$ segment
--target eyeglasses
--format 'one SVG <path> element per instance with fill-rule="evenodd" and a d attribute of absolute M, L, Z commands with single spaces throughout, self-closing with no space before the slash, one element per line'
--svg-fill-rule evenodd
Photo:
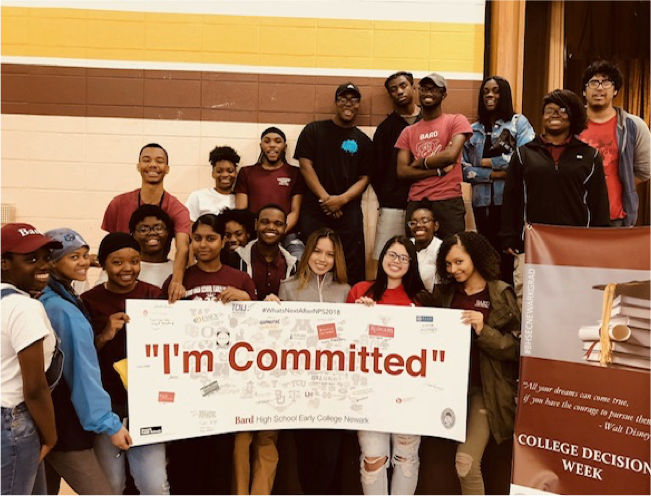
<path fill-rule="evenodd" d="M 337 105 L 341 106 L 345 106 L 349 103 L 352 105 L 357 105 L 361 102 L 360 98 L 356 97 L 351 97 L 349 98 L 340 96 L 336 98 L 336 101 Z"/>
<path fill-rule="evenodd" d="M 602 80 L 592 79 L 593 80 L 589 80 L 586 86 L 592 89 L 597 89 L 600 85 L 603 89 L 607 89 L 612 88 L 614 84 L 613 81 L 606 79 Z"/>
<path fill-rule="evenodd" d="M 417 221 L 409 221 L 406 223 L 408 227 L 413 229 L 415 227 L 419 225 L 424 226 L 426 226 L 433 222 L 433 219 L 428 218 L 424 218 Z"/>
<path fill-rule="evenodd" d="M 565 118 L 569 117 L 569 114 L 567 109 L 562 107 L 557 109 L 552 108 L 550 107 L 546 107 L 542 113 L 546 116 L 551 116 L 555 114 L 561 116 L 559 117 Z"/>
<path fill-rule="evenodd" d="M 153 226 L 143 225 L 136 228 L 137 232 L 142 235 L 147 235 L 152 231 L 157 234 L 161 234 L 167 231 L 166 225 L 161 224 L 157 224 Z"/>
<path fill-rule="evenodd" d="M 390 262 L 392 262 L 398 260 L 400 263 L 405 264 L 410 263 L 411 259 L 408 255 L 400 254 L 400 255 L 395 252 L 391 251 L 387 251 L 385 254 L 385 258 Z"/>
<path fill-rule="evenodd" d="M 437 90 L 441 90 L 443 89 L 436 86 L 419 86 L 419 92 L 423 94 L 434 94 Z"/>

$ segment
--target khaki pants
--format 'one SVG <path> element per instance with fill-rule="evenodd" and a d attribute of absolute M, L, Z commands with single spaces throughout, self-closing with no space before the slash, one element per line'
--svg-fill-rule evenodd
<path fill-rule="evenodd" d="M 233 458 L 234 475 L 233 486 L 233 493 L 240 495 L 268 495 L 272 492 L 279 457 L 277 447 L 278 431 L 258 431 L 256 432 L 240 432 L 235 435 Z M 253 462 L 250 461 L 250 447 L 253 442 Z"/>
<path fill-rule="evenodd" d="M 458 446 L 456 456 L 456 468 L 460 483 L 462 495 L 481 495 L 485 494 L 481 463 L 484 451 L 490 438 L 490 430 L 481 387 L 471 387 L 469 398 L 466 441 Z"/>

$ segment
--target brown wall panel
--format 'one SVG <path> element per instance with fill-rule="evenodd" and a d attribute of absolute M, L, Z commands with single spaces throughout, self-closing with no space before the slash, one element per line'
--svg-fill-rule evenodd
<path fill-rule="evenodd" d="M 201 108 L 201 80 L 195 79 L 191 80 L 181 79 L 144 79 L 144 105 L 147 107 L 168 107 L 197 108 Z"/>
<path fill-rule="evenodd" d="M 99 117 L 115 117 L 246 122 L 276 122 L 284 124 L 304 124 L 312 120 L 331 118 L 335 110 L 334 95 L 337 85 L 351 80 L 360 87 L 362 98 L 357 124 L 363 126 L 378 125 L 392 110 L 392 105 L 383 85 L 385 78 L 254 74 L 191 71 L 98 69 L 2 64 L 2 112 L 7 114 L 64 115 Z M 448 96 L 443 104 L 444 112 L 464 114 L 473 122 L 480 81 L 448 80 Z"/>
<path fill-rule="evenodd" d="M 258 82 L 230 81 L 224 80 L 202 81 L 201 100 L 201 107 L 205 109 L 241 110 L 246 111 L 257 111 L 259 107 L 258 88 Z"/>
<path fill-rule="evenodd" d="M 102 77 L 87 77 L 87 104 L 92 105 L 143 106 L 144 100 L 144 85 L 142 79 L 130 78 Z"/>

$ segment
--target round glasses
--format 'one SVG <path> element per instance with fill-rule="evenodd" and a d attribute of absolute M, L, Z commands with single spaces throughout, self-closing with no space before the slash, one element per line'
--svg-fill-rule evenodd
<path fill-rule="evenodd" d="M 147 235 L 152 231 L 157 234 L 161 234 L 167 231 L 166 225 L 161 224 L 157 224 L 153 226 L 143 225 L 137 227 L 136 230 L 139 234 L 143 235 Z"/>
<path fill-rule="evenodd" d="M 385 259 L 386 257 L 389 262 L 392 262 L 398 260 L 400 263 L 405 264 L 409 263 L 411 259 L 408 255 L 400 254 L 397 253 L 392 251 L 387 251 L 385 254 Z"/>
<path fill-rule="evenodd" d="M 426 226 L 433 222 L 433 219 L 428 218 L 424 218 L 417 221 L 409 221 L 406 223 L 408 227 L 413 229 L 415 227 L 419 225 L 424 226 Z"/>

